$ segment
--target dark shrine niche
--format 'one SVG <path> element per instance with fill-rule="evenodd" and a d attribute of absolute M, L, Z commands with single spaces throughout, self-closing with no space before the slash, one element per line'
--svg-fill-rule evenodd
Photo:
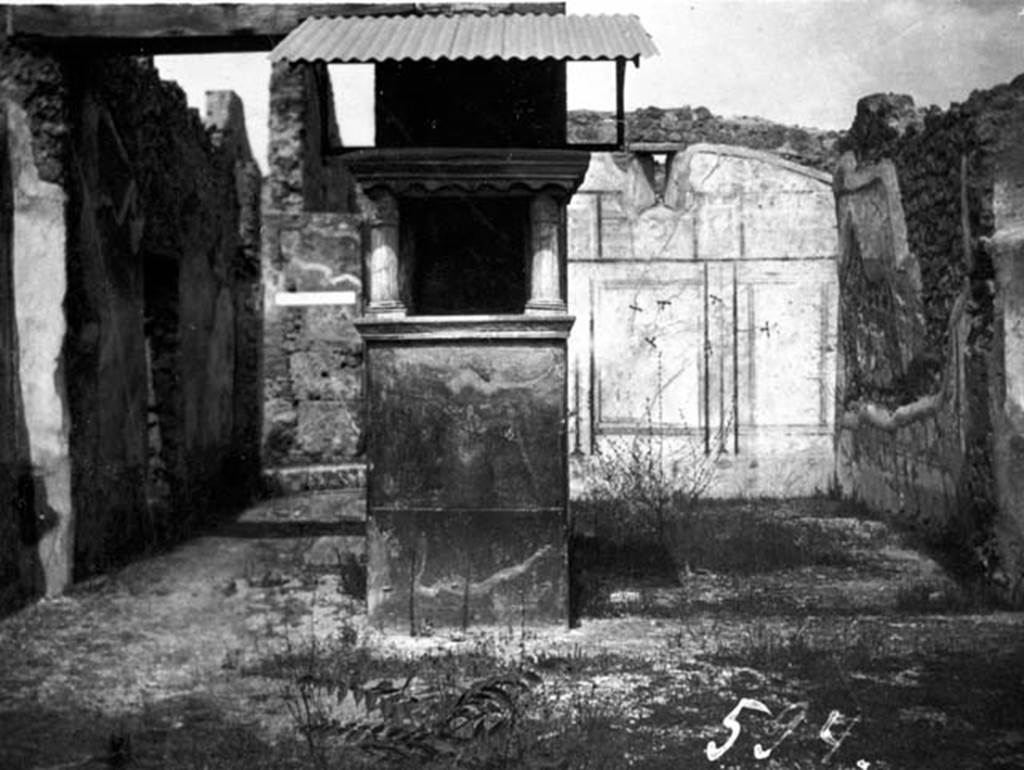
<path fill-rule="evenodd" d="M 474 61 L 384 62 L 376 66 L 376 143 L 378 147 L 426 146 L 441 147 L 556 147 L 564 145 L 566 136 L 565 62 L 549 60 L 516 61 L 512 67 L 508 61 Z"/>
<path fill-rule="evenodd" d="M 522 313 L 527 299 L 527 276 L 529 229 L 529 212 L 527 198 L 460 197 L 407 198 L 401 204 L 401 237 L 415 254 L 411 275 L 411 312 L 418 315 L 497 314 Z"/>
<path fill-rule="evenodd" d="M 585 175 L 589 153 L 562 149 L 429 147 L 425 148 L 391 148 L 357 151 L 344 156 L 345 166 L 365 191 L 370 222 L 370 247 L 367 254 L 370 279 L 369 315 L 498 315 L 566 312 L 560 275 L 565 203 Z"/>

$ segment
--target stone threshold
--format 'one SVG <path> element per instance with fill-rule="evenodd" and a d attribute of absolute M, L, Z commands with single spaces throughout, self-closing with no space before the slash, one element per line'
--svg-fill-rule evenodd
<path fill-rule="evenodd" d="M 366 467 L 364 463 L 346 463 L 342 464 L 268 468 L 263 470 L 261 479 L 264 494 L 269 497 L 319 491 L 336 490 L 357 490 L 364 489 L 366 484 Z"/>

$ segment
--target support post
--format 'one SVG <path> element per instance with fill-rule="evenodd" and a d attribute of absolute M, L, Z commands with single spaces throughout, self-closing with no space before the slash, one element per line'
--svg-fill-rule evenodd
<path fill-rule="evenodd" d="M 616 143 L 620 151 L 625 151 L 625 123 L 624 100 L 624 87 L 626 60 L 621 58 L 615 59 L 616 87 Z"/>
<path fill-rule="evenodd" d="M 561 277 L 563 266 L 559 235 L 561 207 L 554 197 L 549 194 L 543 193 L 535 196 L 530 205 L 531 248 L 532 256 L 530 279 L 530 297 L 525 307 L 526 314 L 563 314 L 567 312 L 566 304 L 562 295 L 562 282 Z"/>
<path fill-rule="evenodd" d="M 370 220 L 371 231 L 370 236 L 369 297 L 368 314 L 379 317 L 406 316 L 406 308 L 400 298 L 399 275 L 399 228 L 397 199 L 387 190 L 376 190 L 371 196 L 373 209 Z"/>

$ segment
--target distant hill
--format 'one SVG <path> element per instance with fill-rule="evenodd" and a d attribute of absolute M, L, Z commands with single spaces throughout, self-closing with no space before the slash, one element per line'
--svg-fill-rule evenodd
<path fill-rule="evenodd" d="M 649 107 L 626 113 L 626 134 L 628 142 L 689 145 L 701 142 L 741 146 L 775 153 L 786 159 L 831 173 L 837 159 L 839 141 L 845 132 L 817 130 L 779 124 L 757 117 L 726 118 L 713 115 L 706 107 L 682 107 L 668 109 Z M 568 113 L 568 138 L 570 143 L 615 142 L 614 113 L 583 110 L 575 110 Z"/>

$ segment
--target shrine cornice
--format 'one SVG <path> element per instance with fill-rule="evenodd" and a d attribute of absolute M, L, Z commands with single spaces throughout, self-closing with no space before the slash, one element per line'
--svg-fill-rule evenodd
<path fill-rule="evenodd" d="M 575 318 L 571 315 L 541 316 L 506 314 L 502 315 L 480 315 L 408 316 L 396 318 L 377 318 L 369 317 L 357 319 L 354 323 L 364 340 L 378 342 L 479 340 L 567 340 Z"/>
<path fill-rule="evenodd" d="M 589 163 L 590 153 L 581 150 L 502 148 L 387 148 L 353 151 L 342 156 L 344 164 L 367 193 L 382 188 L 397 196 L 486 194 L 521 195 L 545 192 L 571 196 L 582 181 Z"/>

